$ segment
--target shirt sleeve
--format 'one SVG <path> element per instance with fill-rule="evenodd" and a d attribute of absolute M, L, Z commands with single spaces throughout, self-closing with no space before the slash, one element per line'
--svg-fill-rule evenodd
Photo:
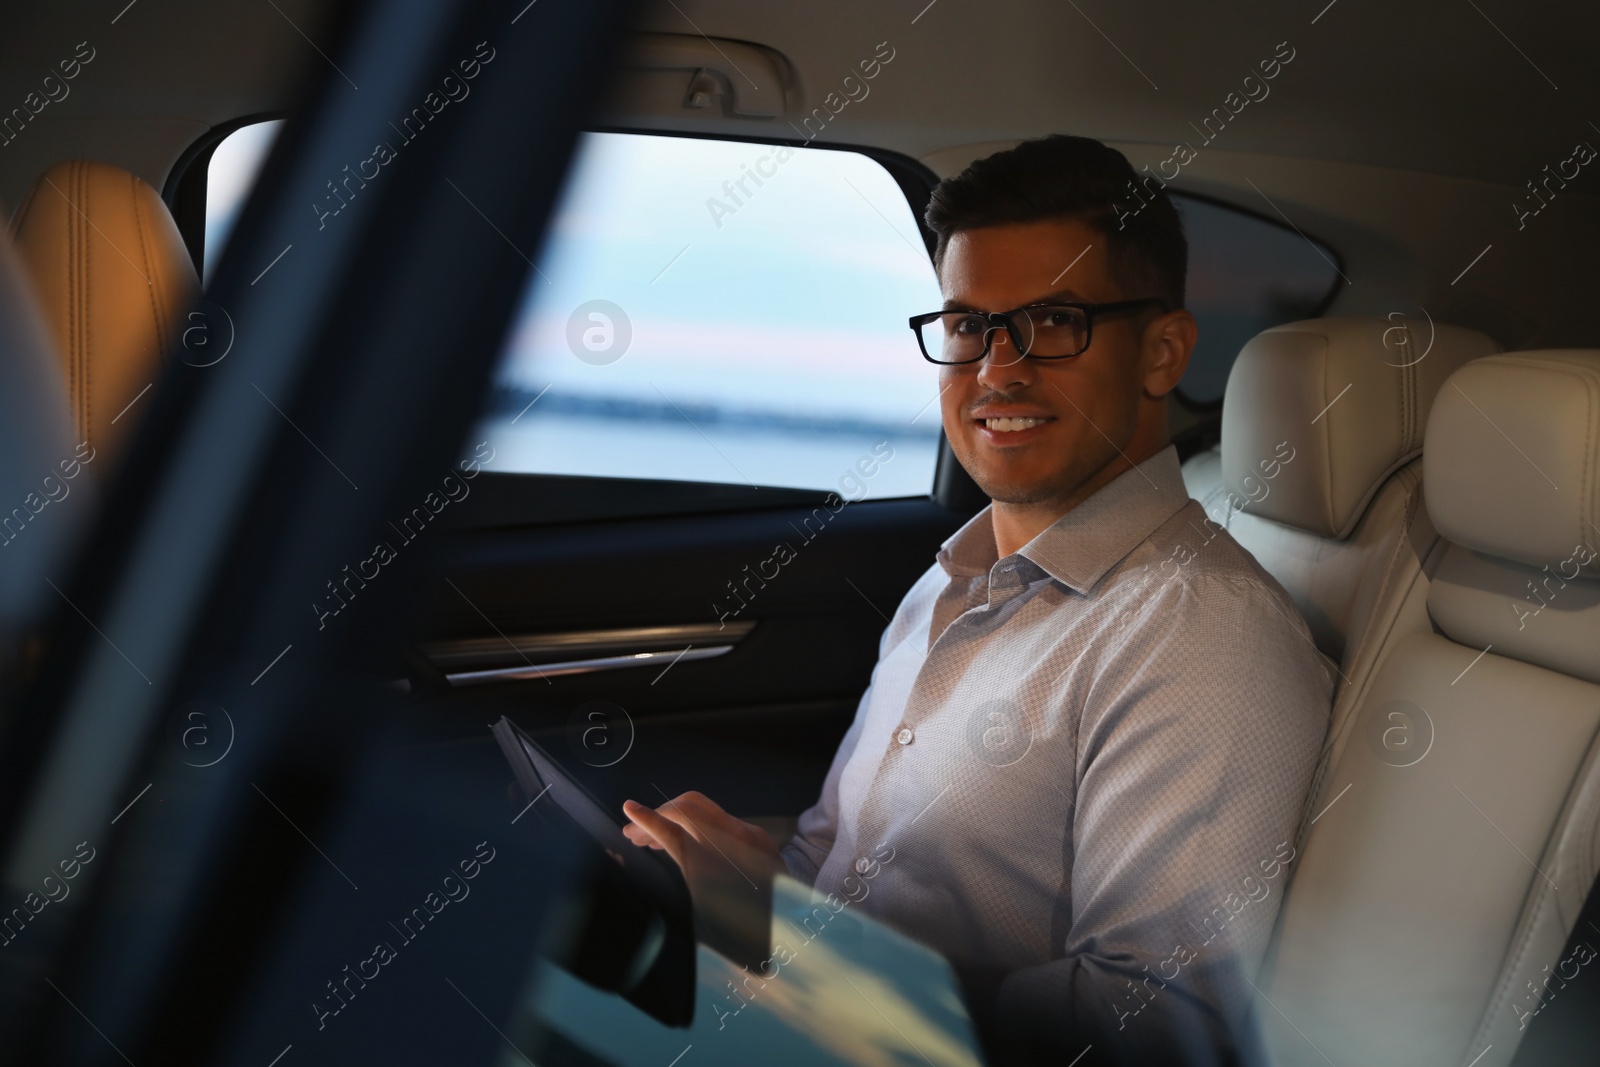
<path fill-rule="evenodd" d="M 1077 802 L 1071 817 L 1070 927 L 1054 961 L 1012 972 L 1000 986 L 995 1009 L 1000 1030 L 1010 1042 L 1040 1055 L 1073 1057 L 1092 1043 L 1109 1062 L 1211 1063 L 1253 1059 L 1247 1022 L 1253 989 L 1295 854 L 1294 834 L 1327 728 L 1331 696 L 1330 670 L 1292 603 L 1280 590 L 1252 581 L 1203 575 L 1169 583 L 1097 638 L 1113 648 L 1096 672 L 1082 713 L 1077 760 Z"/>

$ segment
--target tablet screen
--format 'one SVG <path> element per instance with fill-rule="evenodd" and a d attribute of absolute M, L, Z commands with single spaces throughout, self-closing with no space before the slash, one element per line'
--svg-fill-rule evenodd
<path fill-rule="evenodd" d="M 554 804 L 605 851 L 651 898 L 666 907 L 689 908 L 688 889 L 676 865 L 665 854 L 633 844 L 622 832 L 620 817 L 611 815 L 603 805 L 553 759 L 533 738 L 504 716 L 491 728 L 531 804 Z"/>

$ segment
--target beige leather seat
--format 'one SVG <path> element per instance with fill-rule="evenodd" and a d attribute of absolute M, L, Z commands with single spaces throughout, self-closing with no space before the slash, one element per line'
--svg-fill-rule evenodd
<path fill-rule="evenodd" d="M 1289 592 L 1307 621 L 1318 646 L 1339 668 L 1328 745 L 1302 815 L 1301 835 L 1309 824 L 1334 742 L 1370 680 L 1377 649 L 1394 625 L 1396 614 L 1438 537 L 1422 505 L 1421 449 L 1429 409 L 1446 377 L 1469 361 L 1499 351 L 1499 345 L 1482 333 L 1450 325 L 1425 323 L 1413 330 L 1384 318 L 1340 317 L 1294 322 L 1262 332 L 1245 345 L 1232 368 L 1225 393 L 1220 447 L 1192 458 L 1182 468 L 1188 490 Z"/>
<path fill-rule="evenodd" d="M 1499 355 L 1476 361 L 1454 374 L 1436 399 L 1427 432 L 1424 464 L 1427 511 L 1444 537 L 1406 592 L 1378 649 L 1372 682 L 1340 734 L 1315 820 L 1293 874 L 1256 1006 L 1276 1064 L 1391 1063 L 1493 1067 L 1511 1062 L 1527 1020 L 1583 965 L 1560 954 L 1600 866 L 1600 457 L 1600 351 L 1550 351 Z"/>
<path fill-rule="evenodd" d="M 92 469 L 104 478 L 139 413 L 128 406 L 157 378 L 162 360 L 181 336 L 183 312 L 199 287 L 194 267 L 172 217 L 157 191 L 125 170 L 102 163 L 71 161 L 56 164 L 39 178 L 13 217 L 9 232 L 30 276 L 63 367 L 76 439 L 96 451 Z"/>

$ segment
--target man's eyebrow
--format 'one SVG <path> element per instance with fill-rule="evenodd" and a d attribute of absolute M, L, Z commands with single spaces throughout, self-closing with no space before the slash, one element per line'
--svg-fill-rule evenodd
<path fill-rule="evenodd" d="M 1056 291 L 1030 300 L 1017 307 L 1028 307 L 1044 304 L 1061 302 L 1068 303 L 1088 303 L 1081 294 L 1070 288 Z M 943 311 L 962 311 L 982 314 L 985 310 L 957 300 L 951 299 L 944 302 Z"/>

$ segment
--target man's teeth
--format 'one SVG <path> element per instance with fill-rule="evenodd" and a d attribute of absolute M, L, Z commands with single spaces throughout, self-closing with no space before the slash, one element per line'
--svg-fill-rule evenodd
<path fill-rule="evenodd" d="M 1004 418 L 989 418 L 984 420 L 987 429 L 998 432 L 1012 432 L 1026 429 L 1043 424 L 1048 419 L 1032 417 L 1008 417 Z"/>

